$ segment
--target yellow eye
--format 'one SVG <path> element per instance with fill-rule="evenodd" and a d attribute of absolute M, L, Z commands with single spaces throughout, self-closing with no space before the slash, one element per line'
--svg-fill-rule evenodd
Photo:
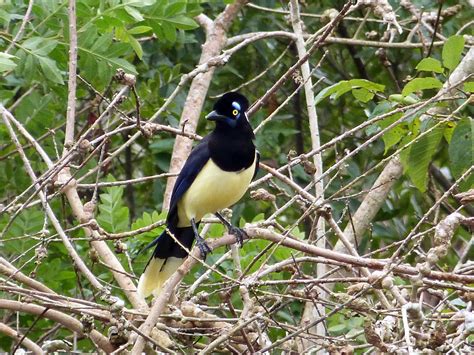
<path fill-rule="evenodd" d="M 233 115 L 236 116 L 238 115 L 238 110 L 234 109 L 232 112 Z"/>

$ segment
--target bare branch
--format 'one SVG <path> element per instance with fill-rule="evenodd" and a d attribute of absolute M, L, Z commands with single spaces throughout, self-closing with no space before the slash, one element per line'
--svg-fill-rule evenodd
<path fill-rule="evenodd" d="M 87 334 L 84 333 L 83 325 L 77 320 L 65 314 L 55 310 L 45 310 L 45 307 L 32 304 L 27 304 L 16 301 L 0 299 L 0 309 L 7 309 L 15 311 L 38 315 L 42 314 L 46 318 L 58 323 L 81 336 L 88 336 L 99 348 L 108 353 L 112 352 L 114 348 L 110 343 L 107 338 L 96 330 L 92 330 Z"/>
<path fill-rule="evenodd" d="M 35 343 L 28 338 L 25 337 L 18 332 L 13 329 L 5 324 L 0 322 L 0 333 L 2 333 L 9 337 L 13 338 L 17 343 L 20 339 L 21 341 L 22 342 L 18 345 L 23 345 L 34 354 L 36 355 L 40 354 L 44 354 L 44 353 L 40 346 Z"/>

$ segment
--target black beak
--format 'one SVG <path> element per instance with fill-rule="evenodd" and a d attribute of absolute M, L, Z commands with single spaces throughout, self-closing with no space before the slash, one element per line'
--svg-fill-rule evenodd
<path fill-rule="evenodd" d="M 212 111 L 205 117 L 206 119 L 211 121 L 215 121 L 219 120 L 224 119 L 227 117 L 222 115 L 221 115 L 216 112 L 217 111 Z"/>

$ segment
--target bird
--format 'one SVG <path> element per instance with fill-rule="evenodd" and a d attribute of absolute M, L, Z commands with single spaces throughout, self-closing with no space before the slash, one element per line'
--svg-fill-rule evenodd
<path fill-rule="evenodd" d="M 249 107 L 249 101 L 245 96 L 237 92 L 228 92 L 218 99 L 206 119 L 215 122 L 215 128 L 194 147 L 179 174 L 172 191 L 165 230 L 144 249 L 155 248 L 139 280 L 137 292 L 144 299 L 152 294 L 158 297 L 164 283 L 179 267 L 187 256 L 195 239 L 203 260 L 211 250 L 199 233 L 199 223 L 206 214 L 215 214 L 231 234 L 235 235 L 238 243 L 242 246 L 245 231 L 230 224 L 218 211 L 232 206 L 243 197 L 258 170 L 260 155 L 254 144 L 255 136 L 246 112 Z"/>

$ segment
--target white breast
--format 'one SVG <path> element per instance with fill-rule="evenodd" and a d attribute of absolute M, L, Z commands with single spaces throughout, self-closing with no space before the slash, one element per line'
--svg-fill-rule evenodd
<path fill-rule="evenodd" d="M 255 170 L 256 158 L 250 167 L 238 172 L 229 172 L 221 170 L 210 158 L 190 187 L 178 203 L 178 212 L 179 220 L 178 227 L 190 226 L 190 221 L 193 217 L 197 222 L 201 220 L 204 215 L 217 212 L 234 204 L 242 198 L 249 186 Z"/>

